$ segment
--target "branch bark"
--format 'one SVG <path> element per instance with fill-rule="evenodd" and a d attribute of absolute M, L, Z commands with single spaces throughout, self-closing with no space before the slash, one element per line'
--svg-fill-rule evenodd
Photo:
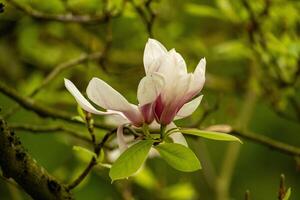
<path fill-rule="evenodd" d="M 72 195 L 68 190 L 66 186 L 59 181 L 50 174 L 32 158 L 24 148 L 21 143 L 19 139 L 15 134 L 14 131 L 10 130 L 5 121 L 0 118 L 0 165 L 2 169 L 4 176 L 8 178 L 13 178 L 33 199 L 54 200 L 70 200 L 74 199 Z"/>

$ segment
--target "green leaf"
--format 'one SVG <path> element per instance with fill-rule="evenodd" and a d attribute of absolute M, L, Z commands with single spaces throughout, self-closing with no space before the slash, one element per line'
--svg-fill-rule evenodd
<path fill-rule="evenodd" d="M 241 143 L 243 142 L 238 138 L 232 135 L 224 133 L 218 132 L 208 131 L 196 129 L 180 129 L 180 133 L 181 132 L 184 134 L 192 135 L 202 137 L 209 139 L 215 140 L 228 141 L 237 141 Z"/>
<path fill-rule="evenodd" d="M 289 200 L 291 193 L 291 188 L 288 188 L 288 189 L 283 199 L 284 200 Z"/>
<path fill-rule="evenodd" d="M 111 177 L 112 181 L 120 179 L 126 178 L 137 172 L 145 160 L 148 154 L 153 143 L 153 141 L 148 140 L 144 140 L 135 144 L 129 148 L 122 154 L 120 156 L 112 166 L 111 171 L 110 169 L 109 176 Z"/>
<path fill-rule="evenodd" d="M 165 143 L 159 145 L 155 147 L 164 160 L 170 165 L 174 168 L 181 171 L 188 172 L 195 171 L 201 169 L 201 165 L 198 159 L 192 150 L 188 148 L 183 145 L 175 143 Z"/>
<path fill-rule="evenodd" d="M 84 162 L 89 162 L 92 157 L 95 157 L 96 159 L 97 155 L 95 153 L 83 147 L 79 146 L 73 146 L 73 150 L 77 151 L 77 154 L 76 154 L 80 160 L 82 160 Z"/>

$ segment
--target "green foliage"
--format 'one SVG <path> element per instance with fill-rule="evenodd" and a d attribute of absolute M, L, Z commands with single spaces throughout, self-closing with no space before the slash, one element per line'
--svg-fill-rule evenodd
<path fill-rule="evenodd" d="M 299 35 L 300 7 L 299 1 L 288 0 L 220 0 L 154 1 L 149 4 L 156 16 L 152 28 L 152 37 L 181 53 L 187 63 L 189 72 L 193 71 L 202 56 L 207 59 L 206 80 L 203 92 L 204 96 L 202 103 L 191 117 L 175 122 L 183 128 L 200 121 L 196 128 L 205 128 L 214 124 L 241 124 L 253 132 L 294 146 L 299 148 L 299 132 L 300 84 L 299 79 L 300 39 Z M 41 117 L 30 111 L 20 108 L 7 118 L 10 124 L 39 125 L 43 127 L 58 125 L 76 131 L 90 139 L 84 125 L 85 121 L 84 113 L 76 111 L 74 99 L 66 91 L 63 85 L 63 78 L 70 78 L 84 95 L 89 80 L 93 77 L 98 77 L 110 83 L 132 103 L 136 103 L 136 89 L 139 79 L 144 76 L 143 61 L 143 48 L 149 36 L 145 20 L 129 1 L 123 6 L 123 0 L 55 0 L 51 1 L 31 0 L 16 0 L 27 7 L 48 14 L 83 16 L 101 15 L 105 8 L 114 12 L 122 11 L 120 15 L 104 22 L 83 23 L 69 23 L 35 18 L 15 7 L 9 1 L 5 1 L 4 13 L 0 13 L 0 78 L 2 82 L 18 90 L 19 94 L 26 96 L 39 87 L 49 73 L 57 66 L 88 53 L 106 51 L 102 59 L 97 59 L 78 64 L 64 70 L 35 96 L 31 97 L 33 102 L 40 103 L 50 108 L 74 113 L 73 119 L 83 124 L 74 125 L 57 120 Z M 217 140 L 232 141 L 240 141 L 232 135 L 195 130 L 183 134 L 193 136 L 187 137 L 190 147 L 209 165 L 197 174 L 180 173 L 169 166 L 160 158 L 148 159 L 146 168 L 128 181 L 109 183 L 108 170 L 112 163 L 108 155 L 118 147 L 113 137 L 110 138 L 101 158 L 89 177 L 74 192 L 76 199 L 123 199 L 122 195 L 130 195 L 134 198 L 146 200 L 154 199 L 215 199 L 217 186 L 213 177 L 227 167 L 223 159 L 231 158 L 228 154 L 227 143 L 216 143 L 206 139 L 196 140 L 194 136 Z M 258 199 L 268 199 L 276 193 L 278 173 L 286 173 L 296 199 L 300 195 L 298 187 L 300 179 L 294 169 L 296 164 L 293 159 L 263 146 L 242 140 L 246 143 L 242 147 L 230 180 L 230 199 L 242 199 L 245 190 L 250 189 L 252 196 Z M 34 132 L 42 134 L 33 134 L 29 131 L 16 129 L 16 133 L 34 158 L 55 176 L 66 183 L 76 178 L 80 175 L 94 153 L 87 149 L 92 149 L 92 145 L 63 131 L 53 132 Z M 13 189 L 4 181 L 0 179 L 0 190 L 1 198 L 8 199 L 12 198 L 10 191 L 26 196 L 23 191 Z M 0 116 L 5 115 L 16 103 L 0 93 Z M 152 15 L 146 11 L 145 0 L 133 0 L 146 15 L 147 20 Z M 164 150 L 167 155 L 176 161 L 180 160 L 186 164 L 186 157 L 178 158 L 171 149 Z M 97 142 L 101 140 L 106 131 L 95 127 Z M 107 123 L 107 118 L 102 116 L 93 116 L 96 123 Z M 135 164 L 136 171 L 132 170 L 119 179 L 133 175 L 141 165 Z M 247 102 L 256 95 L 251 107 Z M 290 188 L 284 198 L 289 198 Z M 217 109 L 211 110 L 217 101 Z M 127 167 L 124 161 L 121 170 Z M 143 162 L 149 154 L 145 152 Z M 156 148 L 164 147 L 162 142 Z M 266 169 L 266 163 L 273 166 Z M 163 142 L 171 142 L 169 137 Z M 72 152 L 72 145 L 76 150 Z"/>
<path fill-rule="evenodd" d="M 147 157 L 148 154 L 153 143 L 153 141 L 147 140 L 142 140 L 144 141 L 140 141 L 129 148 L 123 153 L 120 156 L 115 162 L 112 166 L 110 170 L 109 175 L 113 182 L 114 181 L 120 179 L 127 178 L 137 172 L 138 170 L 142 165 Z"/>
<path fill-rule="evenodd" d="M 228 141 L 236 141 L 242 143 L 242 141 L 238 138 L 232 135 L 224 133 L 218 132 L 208 131 L 196 129 L 189 129 L 183 128 L 179 130 L 184 134 L 192 135 L 201 137 L 213 140 Z"/>
<path fill-rule="evenodd" d="M 186 172 L 190 172 L 195 171 L 201 169 L 201 165 L 200 162 L 192 150 L 180 144 L 172 143 L 166 143 L 155 146 L 155 148 L 159 153 L 164 160 L 172 167 L 178 170 Z"/>

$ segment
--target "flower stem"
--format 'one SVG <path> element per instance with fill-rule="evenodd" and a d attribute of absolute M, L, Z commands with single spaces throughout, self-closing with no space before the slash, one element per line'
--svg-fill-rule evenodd
<path fill-rule="evenodd" d="M 165 136 L 166 125 L 161 125 L 160 130 L 160 138 L 162 141 Z"/>

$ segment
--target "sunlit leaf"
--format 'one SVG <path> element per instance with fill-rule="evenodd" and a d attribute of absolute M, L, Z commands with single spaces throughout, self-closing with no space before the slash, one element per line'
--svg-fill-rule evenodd
<path fill-rule="evenodd" d="M 214 55 L 215 53 L 216 58 L 221 59 L 225 59 L 229 60 L 234 59 L 242 59 L 249 58 L 251 55 L 251 51 L 248 46 L 244 44 L 241 40 L 230 40 L 232 41 L 227 41 L 215 46 L 213 49 Z"/>
<path fill-rule="evenodd" d="M 140 186 L 150 190 L 154 189 L 158 184 L 155 176 L 151 170 L 150 168 L 145 165 L 146 166 L 143 166 L 141 170 L 134 176 L 134 181 Z"/>
<path fill-rule="evenodd" d="M 213 140 L 230 141 L 237 141 L 241 143 L 243 142 L 238 138 L 232 135 L 224 133 L 218 132 L 208 131 L 196 129 L 180 129 L 180 131 L 184 134 L 192 135 L 202 137 Z"/>
<path fill-rule="evenodd" d="M 95 157 L 96 159 L 97 155 L 95 153 L 83 147 L 79 146 L 73 146 L 73 151 L 74 149 L 77 153 L 76 156 L 77 154 L 78 158 L 84 162 L 89 162 L 92 157 Z"/>
<path fill-rule="evenodd" d="M 225 14 L 228 18 L 229 19 L 234 22 L 239 22 L 239 20 L 240 20 L 238 15 L 236 11 L 237 10 L 234 10 L 232 3 L 230 0 L 217 0 L 215 1 L 220 10 Z"/>
<path fill-rule="evenodd" d="M 181 183 L 177 183 L 168 187 L 164 188 L 162 192 L 163 199 L 181 200 L 186 199 L 195 199 L 197 193 L 191 183 L 183 182 Z"/>
<path fill-rule="evenodd" d="M 130 176 L 137 172 L 138 170 L 144 162 L 148 154 L 153 143 L 153 141 L 148 140 L 144 140 L 135 144 L 129 148 L 122 154 L 120 156 L 112 166 L 111 171 L 110 169 L 109 176 L 111 177 L 112 181 L 129 177 Z"/>
<path fill-rule="evenodd" d="M 288 188 L 288 189 L 283 199 L 284 200 L 289 200 L 291 193 L 291 188 Z"/>
<path fill-rule="evenodd" d="M 169 165 L 178 170 L 188 172 L 195 171 L 201 169 L 201 166 L 200 162 L 192 150 L 188 148 L 183 145 L 174 143 L 165 143 L 157 146 L 155 148 L 159 153 L 161 156 Z"/>

